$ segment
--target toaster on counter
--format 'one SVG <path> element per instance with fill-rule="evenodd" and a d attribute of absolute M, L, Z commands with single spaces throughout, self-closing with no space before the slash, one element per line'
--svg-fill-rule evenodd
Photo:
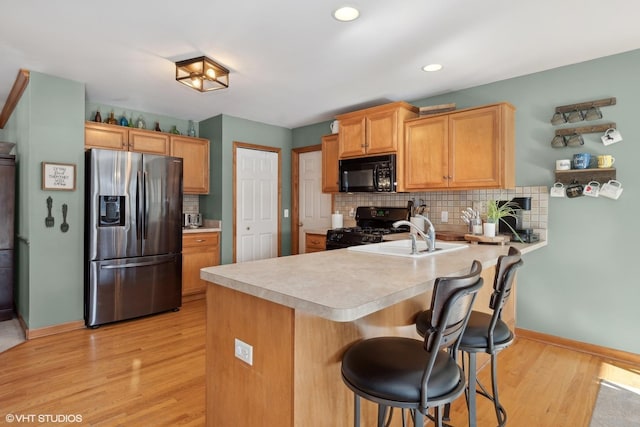
<path fill-rule="evenodd" d="M 202 225 L 202 215 L 199 213 L 184 213 L 183 216 L 183 227 L 188 228 L 194 228 L 201 227 Z"/>

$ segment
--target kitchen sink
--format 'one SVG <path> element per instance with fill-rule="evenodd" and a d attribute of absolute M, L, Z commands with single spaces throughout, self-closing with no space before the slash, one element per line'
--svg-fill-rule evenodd
<path fill-rule="evenodd" d="M 353 246 L 346 248 L 353 251 L 373 254 L 395 256 L 413 258 L 421 258 L 454 251 L 463 249 L 468 247 L 468 244 L 458 243 L 448 243 L 437 241 L 435 251 L 428 252 L 426 243 L 422 240 L 417 241 L 418 254 L 411 254 L 411 239 L 405 239 L 365 245 Z"/>

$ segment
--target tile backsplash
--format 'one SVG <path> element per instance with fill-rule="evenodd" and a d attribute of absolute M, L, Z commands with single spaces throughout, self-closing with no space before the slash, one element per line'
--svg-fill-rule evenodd
<path fill-rule="evenodd" d="M 189 195 L 185 194 L 183 197 L 183 213 L 200 213 L 199 208 L 199 195 Z"/>
<path fill-rule="evenodd" d="M 461 211 L 468 207 L 473 207 L 489 200 L 509 200 L 515 197 L 531 197 L 531 211 L 522 211 L 522 228 L 547 229 L 548 221 L 548 205 L 549 189 L 545 186 L 531 186 L 505 190 L 479 190 L 401 193 L 386 194 L 372 193 L 356 193 L 350 194 L 340 193 L 335 195 L 334 208 L 344 215 L 345 222 L 352 218 L 348 215 L 352 210 L 359 206 L 405 207 L 411 198 L 417 207 L 422 199 L 427 207 L 426 214 L 435 225 L 465 226 L 460 217 Z M 448 219 L 446 223 L 441 220 L 443 211 L 448 211 Z"/>

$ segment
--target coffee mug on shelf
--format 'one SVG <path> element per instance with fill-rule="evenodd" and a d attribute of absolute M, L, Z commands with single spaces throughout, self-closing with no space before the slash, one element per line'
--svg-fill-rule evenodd
<path fill-rule="evenodd" d="M 577 147 L 583 145 L 584 145 L 584 140 L 581 134 L 572 134 L 567 137 L 566 141 L 566 145 L 570 147 Z"/>
<path fill-rule="evenodd" d="M 596 181 L 589 181 L 584 187 L 583 191 L 583 195 L 593 197 L 598 197 L 599 192 L 600 188 L 600 183 Z"/>
<path fill-rule="evenodd" d="M 597 159 L 598 168 L 611 168 L 615 162 L 615 158 L 611 155 L 599 155 L 598 154 Z"/>
<path fill-rule="evenodd" d="M 551 187 L 550 192 L 550 197 L 560 197 L 564 198 L 566 196 L 564 184 L 557 182 Z"/>
<path fill-rule="evenodd" d="M 619 131 L 613 128 L 611 128 L 604 132 L 606 133 L 600 138 L 605 146 L 610 145 L 614 143 L 622 141 L 622 137 Z"/>
<path fill-rule="evenodd" d="M 623 190 L 622 185 L 619 181 L 615 180 L 609 180 L 607 183 L 603 184 L 599 194 L 601 196 L 616 200 L 619 198 Z"/>
<path fill-rule="evenodd" d="M 569 159 L 559 159 L 561 160 L 556 160 L 556 165 L 555 169 L 560 171 L 561 170 L 567 170 L 571 169 L 571 160 Z"/>
<path fill-rule="evenodd" d="M 578 183 L 573 183 L 566 187 L 566 196 L 569 198 L 574 198 L 578 197 L 583 196 L 584 187 L 582 184 Z"/>
<path fill-rule="evenodd" d="M 551 146 L 555 148 L 567 147 L 567 144 L 564 136 L 560 135 L 555 135 L 553 139 L 552 138 Z"/>
<path fill-rule="evenodd" d="M 573 155 L 573 168 L 576 169 L 588 169 L 591 161 L 591 154 L 589 153 L 578 153 Z"/>

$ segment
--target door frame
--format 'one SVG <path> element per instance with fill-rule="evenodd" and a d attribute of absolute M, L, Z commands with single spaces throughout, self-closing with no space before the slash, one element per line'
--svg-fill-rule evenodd
<path fill-rule="evenodd" d="M 292 149 L 292 187 L 291 194 L 292 202 L 291 229 L 291 254 L 295 255 L 300 253 L 299 242 L 299 190 L 299 155 L 302 153 L 306 153 L 316 151 L 322 151 L 322 144 L 315 145 Z M 334 196 L 332 193 L 331 198 L 331 212 L 333 212 L 334 200 Z"/>
<path fill-rule="evenodd" d="M 278 173 L 277 184 L 278 190 L 277 198 L 278 202 L 277 213 L 277 256 L 281 257 L 281 217 L 280 213 L 282 208 L 282 161 L 281 148 L 234 141 L 233 146 L 232 181 L 232 198 L 233 202 L 232 219 L 232 262 L 236 264 L 236 236 L 237 194 L 237 185 L 236 181 L 237 171 L 237 149 L 239 148 L 276 153 L 278 160 Z"/>

